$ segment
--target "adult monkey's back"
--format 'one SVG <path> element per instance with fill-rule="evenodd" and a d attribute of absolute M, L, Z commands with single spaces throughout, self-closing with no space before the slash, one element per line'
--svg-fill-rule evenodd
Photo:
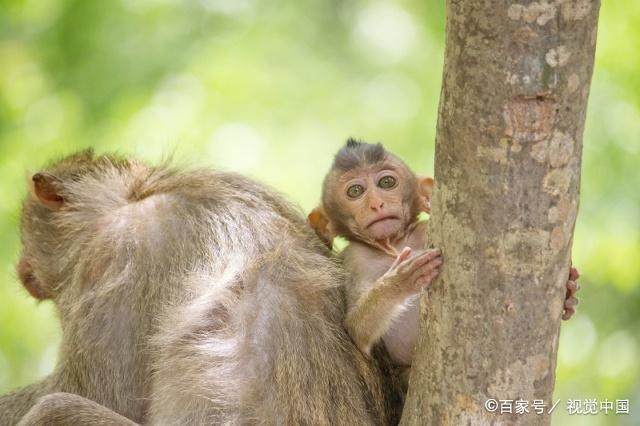
<path fill-rule="evenodd" d="M 0 423 L 14 423 L 43 395 L 61 392 L 80 395 L 137 422 L 164 424 L 238 423 L 352 424 L 385 422 L 385 408 L 378 373 L 360 355 L 341 328 L 344 305 L 339 289 L 342 275 L 307 228 L 299 212 L 272 191 L 240 176 L 203 170 L 183 172 L 165 167 L 148 167 L 135 161 L 84 152 L 66 159 L 34 176 L 34 190 L 25 203 L 22 224 L 24 250 L 19 266 L 20 277 L 31 294 L 42 299 L 52 298 L 60 313 L 63 335 L 58 364 L 53 374 L 37 384 L 0 399 Z M 40 401 L 42 412 L 29 415 L 50 414 L 63 423 L 66 414 L 78 422 L 86 408 L 87 419 L 95 419 L 103 413 L 72 395 L 55 394 Z"/>

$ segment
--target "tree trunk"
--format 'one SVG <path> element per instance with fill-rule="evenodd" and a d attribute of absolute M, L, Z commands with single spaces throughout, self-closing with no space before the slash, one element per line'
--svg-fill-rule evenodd
<path fill-rule="evenodd" d="M 432 245 L 442 249 L 445 262 L 442 275 L 422 299 L 421 332 L 401 424 L 474 424 L 509 423 L 548 424 L 554 383 L 559 330 L 571 255 L 572 238 L 578 203 L 583 129 L 597 34 L 598 0 L 551 0 L 514 2 L 505 0 L 447 0 L 447 19 L 445 65 L 436 144 L 435 173 L 436 186 L 429 233 Z M 517 404 L 511 403 L 513 414 L 500 414 L 500 407 L 484 407 L 487 399 L 527 401 L 529 414 L 515 414 Z M 537 414 L 532 403 L 543 399 L 545 414 Z M 562 402 L 555 410 L 565 409 Z"/>

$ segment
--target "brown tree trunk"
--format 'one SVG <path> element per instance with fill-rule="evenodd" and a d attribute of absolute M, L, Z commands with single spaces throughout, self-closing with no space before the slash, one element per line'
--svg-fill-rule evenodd
<path fill-rule="evenodd" d="M 402 421 L 404 425 L 520 423 L 525 424 L 549 424 L 559 331 L 578 202 L 583 129 L 597 34 L 598 0 L 549 0 L 516 2 L 504 0 L 447 0 L 447 21 L 444 78 L 440 103 L 435 162 L 435 190 L 429 234 L 433 245 L 442 249 L 445 263 L 441 276 L 422 300 L 422 327 Z M 529 414 L 496 414 L 484 407 L 487 399 L 527 401 Z M 532 406 L 533 400 L 544 400 L 546 414 L 538 415 Z"/>

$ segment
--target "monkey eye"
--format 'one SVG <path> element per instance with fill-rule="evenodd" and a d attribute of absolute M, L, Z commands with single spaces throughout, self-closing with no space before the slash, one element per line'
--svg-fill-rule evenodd
<path fill-rule="evenodd" d="M 355 184 L 350 186 L 347 190 L 347 194 L 349 198 L 356 198 L 360 196 L 364 193 L 364 187 L 359 184 Z"/>
<path fill-rule="evenodd" d="M 386 189 L 390 189 L 396 186 L 397 181 L 396 178 L 390 175 L 386 175 L 381 178 L 378 182 L 378 186 L 381 188 Z"/>

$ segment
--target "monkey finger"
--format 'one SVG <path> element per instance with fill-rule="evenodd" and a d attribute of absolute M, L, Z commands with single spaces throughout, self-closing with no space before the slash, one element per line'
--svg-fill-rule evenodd
<path fill-rule="evenodd" d="M 404 259 L 396 264 L 392 265 L 392 268 L 395 269 L 397 274 L 402 277 L 402 276 L 406 277 L 414 271 L 417 266 L 416 263 L 416 258 L 415 256 L 408 259 Z"/>
<path fill-rule="evenodd" d="M 426 260 L 427 261 L 432 260 L 437 258 L 441 258 L 441 251 L 438 249 L 429 249 L 420 253 L 419 256 L 416 256 L 416 260 L 419 264 Z"/>
<path fill-rule="evenodd" d="M 418 266 L 416 262 L 423 258 L 423 254 L 419 254 L 411 257 L 407 259 L 405 259 L 397 265 L 397 269 L 399 274 L 406 274 L 410 273 Z"/>
<path fill-rule="evenodd" d="M 569 278 L 570 281 L 576 281 L 580 276 L 579 272 L 576 268 L 572 266 L 570 269 Z"/>
<path fill-rule="evenodd" d="M 422 273 L 416 272 L 431 262 L 440 259 L 441 264 L 441 258 L 437 257 L 434 260 L 429 257 L 433 255 L 427 256 L 427 253 L 422 253 L 421 255 L 407 260 L 401 264 L 397 269 L 398 275 L 404 280 L 408 280 L 412 281 L 416 277 Z"/>
<path fill-rule="evenodd" d="M 416 279 L 420 276 L 428 274 L 437 269 L 442 264 L 442 260 L 439 258 L 437 258 L 432 260 L 425 264 L 421 265 L 417 267 L 412 270 L 412 279 Z"/>
<path fill-rule="evenodd" d="M 566 285 L 567 293 L 567 298 L 572 297 L 576 294 L 579 289 L 579 285 L 577 282 L 573 281 L 568 281 Z"/>
<path fill-rule="evenodd" d="M 431 261 L 426 264 L 430 265 L 434 267 L 437 267 L 443 264 L 443 260 L 442 257 L 437 257 L 432 259 L 431 260 Z"/>
<path fill-rule="evenodd" d="M 434 255 L 435 256 L 440 256 L 442 254 L 440 249 L 438 248 L 434 248 L 436 249 L 428 249 L 424 252 L 429 253 L 430 253 Z"/>
<path fill-rule="evenodd" d="M 438 266 L 431 268 L 426 268 L 424 267 L 417 271 L 412 275 L 411 281 L 417 282 L 426 279 L 427 283 L 432 281 L 436 277 L 437 277 L 440 271 Z"/>
<path fill-rule="evenodd" d="M 406 260 L 402 266 L 409 270 L 414 270 L 422 266 L 435 259 L 441 259 L 439 252 L 433 251 L 425 251 L 418 254 Z"/>
<path fill-rule="evenodd" d="M 429 284 L 428 280 L 426 276 L 422 276 L 424 277 L 419 277 L 419 278 L 415 280 L 413 287 L 416 289 L 420 289 L 425 287 Z"/>
<path fill-rule="evenodd" d="M 415 257 L 418 258 L 418 257 L 423 258 L 421 257 L 433 258 L 441 256 L 441 252 L 440 249 L 428 249 L 424 250 L 421 250 L 416 253 Z"/>
<path fill-rule="evenodd" d="M 426 276 L 422 276 L 424 277 L 420 277 L 416 280 L 414 282 L 412 286 L 412 289 L 418 291 L 421 289 L 426 288 L 430 283 L 430 282 Z"/>
<path fill-rule="evenodd" d="M 439 275 L 440 271 L 441 270 L 437 269 L 433 271 L 427 278 L 430 283 L 432 281 Z"/>
<path fill-rule="evenodd" d="M 391 267 L 393 268 L 397 267 L 403 262 L 411 255 L 412 249 L 409 247 L 404 247 L 402 251 L 399 254 L 394 262 Z"/>
<path fill-rule="evenodd" d="M 578 299 L 574 297 L 571 297 L 566 300 L 565 301 L 564 305 L 565 309 L 572 309 L 579 304 L 579 300 Z"/>
<path fill-rule="evenodd" d="M 575 309 L 573 308 L 566 308 L 563 313 L 562 318 L 562 320 L 566 320 L 570 319 L 573 314 L 575 313 Z"/>
<path fill-rule="evenodd" d="M 429 275 L 424 275 L 417 280 L 415 281 L 422 283 L 420 287 L 421 288 L 425 287 L 432 283 L 438 275 L 440 271 L 436 270 L 428 274 Z"/>
<path fill-rule="evenodd" d="M 444 263 L 441 257 L 438 257 L 431 260 L 427 263 L 423 265 L 422 265 L 421 269 L 427 271 L 432 270 L 439 270 L 440 266 Z"/>

